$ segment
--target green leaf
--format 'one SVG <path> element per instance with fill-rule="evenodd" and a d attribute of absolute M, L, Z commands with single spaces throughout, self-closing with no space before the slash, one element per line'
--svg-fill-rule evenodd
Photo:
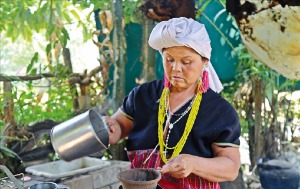
<path fill-rule="evenodd" d="M 54 31 L 55 29 L 54 25 L 50 23 L 47 28 L 46 33 L 46 39 L 49 40 L 51 35 Z"/>
<path fill-rule="evenodd" d="M 62 32 L 65 38 L 69 40 L 70 38 L 68 32 L 65 28 L 62 28 Z"/>
<path fill-rule="evenodd" d="M 80 20 L 80 17 L 77 12 L 76 12 L 74 9 L 70 11 L 77 20 Z"/>
<path fill-rule="evenodd" d="M 62 12 L 64 19 L 69 23 L 73 22 L 72 21 L 72 20 L 69 15 L 70 14 L 65 13 L 67 12 Z"/>
<path fill-rule="evenodd" d="M 24 25 L 24 29 L 23 34 L 24 32 L 26 36 L 25 40 L 29 41 L 27 42 L 32 42 L 32 30 L 27 24 L 25 27 Z"/>
<path fill-rule="evenodd" d="M 7 29 L 6 36 L 10 38 L 11 36 L 12 38 L 12 35 L 14 28 L 12 25 L 9 25 Z"/>
<path fill-rule="evenodd" d="M 33 68 L 30 72 L 29 75 L 37 75 L 37 68 Z"/>
<path fill-rule="evenodd" d="M 40 0 L 38 4 L 38 9 L 40 9 L 41 5 L 43 1 L 44 0 Z"/>
<path fill-rule="evenodd" d="M 34 65 L 38 60 L 38 54 L 36 51 L 32 59 L 31 60 L 30 64 L 28 65 L 26 70 L 26 74 L 29 74 L 31 72 Z"/>
<path fill-rule="evenodd" d="M 56 9 L 56 11 L 59 17 L 63 17 L 62 16 L 61 6 L 62 6 L 61 2 L 57 1 L 55 5 Z"/>
<path fill-rule="evenodd" d="M 271 101 L 272 103 L 273 97 L 273 88 L 271 84 L 269 83 L 268 83 L 265 90 L 266 96 L 270 103 Z"/>
<path fill-rule="evenodd" d="M 90 6 L 90 2 L 85 1 L 81 1 L 80 3 L 80 7 L 87 8 L 91 7 Z"/>
<path fill-rule="evenodd" d="M 46 55 L 48 56 L 49 55 L 52 48 L 52 45 L 49 43 L 46 47 Z"/>
<path fill-rule="evenodd" d="M 93 11 L 89 12 L 89 13 L 86 17 L 87 22 L 88 21 L 91 21 L 91 14 L 94 12 Z"/>
<path fill-rule="evenodd" d="M 17 155 L 19 154 L 17 154 L 13 151 L 6 147 L 2 145 L 0 145 L 0 152 L 4 155 L 5 155 L 9 157 L 19 157 L 17 158 L 22 159 Z"/>
<path fill-rule="evenodd" d="M 59 38 L 61 42 L 64 47 L 66 46 L 69 39 L 70 39 L 69 36 L 69 35 L 66 29 L 64 28 L 61 29 L 62 35 L 61 34 Z"/>
<path fill-rule="evenodd" d="M 88 31 L 87 27 L 83 24 L 82 23 L 83 31 L 83 37 L 85 43 L 89 38 Z"/>

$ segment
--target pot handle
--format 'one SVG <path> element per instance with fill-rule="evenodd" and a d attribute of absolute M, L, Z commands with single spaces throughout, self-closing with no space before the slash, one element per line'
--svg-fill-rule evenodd
<path fill-rule="evenodd" d="M 68 186 L 60 184 L 57 184 L 57 188 L 60 189 L 70 189 Z"/>

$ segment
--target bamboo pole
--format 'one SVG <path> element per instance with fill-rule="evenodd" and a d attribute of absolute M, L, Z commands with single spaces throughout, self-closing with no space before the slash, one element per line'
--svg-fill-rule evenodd
<path fill-rule="evenodd" d="M 57 77 L 57 75 L 50 73 L 44 73 L 42 74 L 37 75 L 31 76 L 33 75 L 17 76 L 13 76 L 0 74 L 0 81 L 6 82 L 17 81 L 30 81 L 39 80 L 43 78 L 48 78 Z M 94 76 L 98 73 L 102 71 L 103 71 L 103 67 L 99 66 L 97 66 L 87 74 L 86 73 L 86 77 L 83 77 L 84 74 L 77 73 L 73 73 L 69 78 L 70 83 L 73 84 L 77 83 L 84 84 L 89 84 L 90 82 L 90 78 Z"/>
<path fill-rule="evenodd" d="M 45 73 L 38 75 L 34 75 L 18 76 L 12 76 L 0 74 L 0 81 L 8 82 L 15 81 L 29 81 L 38 80 L 44 78 L 48 78 L 55 77 L 55 74 L 49 73 Z"/>

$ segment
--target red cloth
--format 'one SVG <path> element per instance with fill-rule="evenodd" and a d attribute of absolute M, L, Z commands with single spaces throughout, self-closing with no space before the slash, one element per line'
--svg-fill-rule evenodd
<path fill-rule="evenodd" d="M 219 183 L 217 182 L 212 182 L 202 178 L 193 174 L 191 174 L 187 177 L 182 179 L 178 179 L 173 177 L 169 174 L 163 174 L 160 181 L 158 183 L 161 188 L 166 189 L 220 189 Z M 159 152 L 155 151 L 150 157 L 144 165 L 144 163 L 153 150 L 151 149 L 149 150 L 140 150 L 132 151 L 128 152 L 128 157 L 131 163 L 131 168 L 155 168 L 155 169 L 159 167 L 161 168 L 164 164 L 160 157 Z"/>

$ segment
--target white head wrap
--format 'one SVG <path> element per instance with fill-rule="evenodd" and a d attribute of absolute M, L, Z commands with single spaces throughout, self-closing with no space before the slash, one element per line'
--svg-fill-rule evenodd
<path fill-rule="evenodd" d="M 173 18 L 167 21 L 163 21 L 157 24 L 152 31 L 150 35 L 148 43 L 153 49 L 158 50 L 162 53 L 162 49 L 175 46 L 186 46 L 192 48 L 202 56 L 210 60 L 211 50 L 210 39 L 204 25 L 192 19 L 181 17 L 179 18 Z M 209 84 L 211 89 L 219 93 L 223 88 L 218 76 L 215 71 L 211 63 L 209 62 L 207 71 L 209 76 Z"/>

